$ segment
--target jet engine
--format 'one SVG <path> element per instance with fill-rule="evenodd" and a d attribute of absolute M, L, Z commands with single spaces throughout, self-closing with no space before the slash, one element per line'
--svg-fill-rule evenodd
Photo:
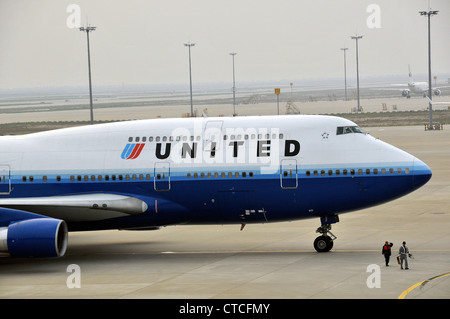
<path fill-rule="evenodd" d="M 410 95 L 410 91 L 406 89 L 405 88 L 402 92 L 402 96 L 405 97 L 409 97 Z"/>
<path fill-rule="evenodd" d="M 441 92 L 439 89 L 434 89 L 434 95 L 439 96 L 440 96 Z"/>
<path fill-rule="evenodd" d="M 50 218 L 37 218 L 24 220 L 11 223 L 8 227 L 0 228 L 0 251 L 9 253 L 12 257 L 60 257 L 64 255 L 67 249 L 68 237 L 68 229 L 66 223 L 62 220 Z"/>

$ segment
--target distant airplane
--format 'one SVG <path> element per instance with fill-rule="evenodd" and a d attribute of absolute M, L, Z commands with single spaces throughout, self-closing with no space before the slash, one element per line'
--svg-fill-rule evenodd
<path fill-rule="evenodd" d="M 428 182 L 432 173 L 427 165 L 412 155 L 367 134 L 351 121 L 339 117 L 306 115 L 278 116 L 157 119 L 112 123 L 62 129 L 19 136 L 0 136 L 0 251 L 7 252 L 13 257 L 59 257 L 64 255 L 68 246 L 68 232 L 106 229 L 153 230 L 162 226 L 193 224 L 234 224 L 265 223 L 316 218 L 321 221 L 314 247 L 319 252 L 330 251 L 336 238 L 331 232 L 331 225 L 339 221 L 338 215 L 384 203 L 410 193 Z"/>
<path fill-rule="evenodd" d="M 429 92 L 429 87 L 428 82 L 414 82 L 412 76 L 411 69 L 410 71 L 410 67 L 408 64 L 409 74 L 409 81 L 407 84 L 408 88 L 402 89 L 401 91 L 402 96 L 405 97 L 410 98 L 411 96 L 411 92 L 415 94 L 420 94 L 424 97 L 427 97 Z M 434 95 L 438 96 L 441 94 L 441 90 L 439 90 L 446 87 L 436 87 L 431 89 Z M 405 85 L 400 85 L 403 86 L 407 86 Z"/>

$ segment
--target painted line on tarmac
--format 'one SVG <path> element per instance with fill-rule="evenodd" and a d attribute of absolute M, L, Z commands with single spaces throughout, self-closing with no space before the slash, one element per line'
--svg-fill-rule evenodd
<path fill-rule="evenodd" d="M 413 290 L 419 286 L 423 286 L 429 282 L 433 280 L 447 276 L 449 276 L 450 275 L 450 271 L 449 273 L 442 274 L 428 279 L 415 284 L 404 291 L 402 293 L 398 298 L 399 299 L 403 299 Z"/>

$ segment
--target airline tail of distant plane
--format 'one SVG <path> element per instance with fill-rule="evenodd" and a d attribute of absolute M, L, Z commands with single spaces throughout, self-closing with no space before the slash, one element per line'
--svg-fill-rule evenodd
<path fill-rule="evenodd" d="M 408 65 L 409 75 L 409 81 L 410 83 L 413 82 L 412 74 L 410 69 L 410 65 Z"/>

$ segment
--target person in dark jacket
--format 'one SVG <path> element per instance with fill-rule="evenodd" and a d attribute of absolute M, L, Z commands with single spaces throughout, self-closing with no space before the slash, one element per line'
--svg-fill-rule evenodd
<path fill-rule="evenodd" d="M 389 266 L 389 262 L 391 254 L 391 248 L 393 245 L 393 243 L 388 243 L 388 241 L 386 241 L 382 248 L 382 254 L 384 255 L 385 259 L 386 266 Z"/>

